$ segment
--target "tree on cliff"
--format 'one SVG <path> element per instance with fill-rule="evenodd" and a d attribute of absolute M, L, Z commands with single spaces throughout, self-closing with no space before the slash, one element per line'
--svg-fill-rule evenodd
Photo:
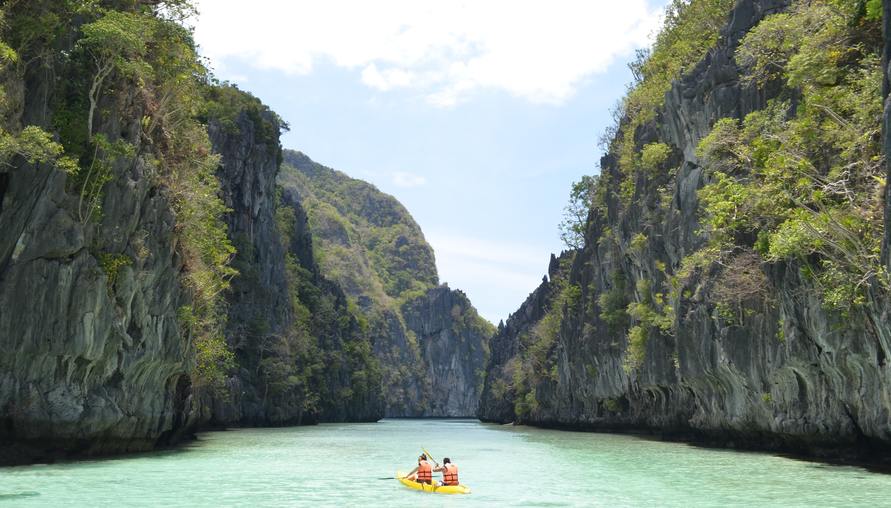
<path fill-rule="evenodd" d="M 573 183 L 570 194 L 570 199 L 563 212 L 563 218 L 559 225 L 560 237 L 566 246 L 572 249 L 581 249 L 584 245 L 584 240 L 585 227 L 589 211 L 594 201 L 599 175 L 585 175 L 578 181 Z"/>
<path fill-rule="evenodd" d="M 128 12 L 109 11 L 99 19 L 82 27 L 84 37 L 78 41 L 78 47 L 83 48 L 92 58 L 95 68 L 89 92 L 89 113 L 87 119 L 87 127 L 88 137 L 92 138 L 95 112 L 106 80 L 113 71 L 118 71 L 125 75 L 137 77 L 145 65 L 141 60 L 147 49 L 147 41 L 150 24 L 155 19 Z"/>

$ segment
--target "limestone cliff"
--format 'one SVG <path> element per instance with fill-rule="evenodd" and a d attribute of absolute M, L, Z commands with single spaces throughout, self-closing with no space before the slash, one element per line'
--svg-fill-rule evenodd
<path fill-rule="evenodd" d="M 229 373 L 225 387 L 209 398 L 211 408 L 209 425 L 288 425 L 328 421 L 375 421 L 383 417 L 378 367 L 370 353 L 371 341 L 348 306 L 340 287 L 321 276 L 316 265 L 305 212 L 293 191 L 277 189 L 276 180 L 283 155 L 279 140 L 281 120 L 260 101 L 238 90 L 222 87 L 211 91 L 211 100 L 225 104 L 228 116 L 209 115 L 208 128 L 214 151 L 222 156 L 217 175 L 222 185 L 222 198 L 230 211 L 226 215 L 229 235 L 236 249 L 233 267 L 237 270 L 228 293 L 226 340 L 235 354 L 235 368 Z"/>
<path fill-rule="evenodd" d="M 741 119 L 768 106 L 769 99 L 785 94 L 777 80 L 762 84 L 741 79 L 743 72 L 734 56 L 741 39 L 764 18 L 789 6 L 780 0 L 740 0 L 731 11 L 715 45 L 699 63 L 673 84 L 656 116 L 636 129 L 632 136 L 637 151 L 650 143 L 665 142 L 671 150 L 663 167 L 677 167 L 677 173 L 638 173 L 628 186 L 629 173 L 620 170 L 620 153 L 612 149 L 601 161 L 602 181 L 607 182 L 602 206 L 589 214 L 582 248 L 552 260 L 550 276 L 508 320 L 495 337 L 479 414 L 484 421 L 518 421 L 537 425 L 612 430 L 645 430 L 731 446 L 790 450 L 810 454 L 880 459 L 891 443 L 891 382 L 887 361 L 891 338 L 886 293 L 877 282 L 863 290 L 863 305 L 846 315 L 827 309 L 804 261 L 762 262 L 753 251 L 739 248 L 726 259 L 685 271 L 683 261 L 709 243 L 711 233 L 704 227 L 699 190 L 716 178 L 706 168 L 696 147 L 721 117 Z M 731 312 L 726 309 L 728 286 L 737 290 Z M 545 368 L 528 370 L 538 360 Z"/>
<path fill-rule="evenodd" d="M 278 139 L 283 122 L 254 96 L 215 81 L 197 56 L 191 35 L 160 2 L 61 2 L 39 0 L 0 5 L 0 234 L 0 402 L 0 462 L 145 450 L 175 443 L 203 426 L 279 425 L 337 421 L 376 421 L 385 414 L 382 361 L 391 381 L 396 370 L 407 369 L 406 397 L 422 405 L 443 379 L 469 394 L 463 398 L 443 391 L 440 414 L 473 415 L 486 336 L 473 309 L 461 294 L 438 289 L 432 251 L 428 245 L 405 240 L 421 233 L 415 224 L 400 221 L 401 205 L 373 189 L 366 192 L 361 215 L 376 224 L 393 226 L 373 265 L 383 295 L 413 294 L 401 303 L 429 298 L 432 307 L 447 314 L 435 319 L 420 311 L 415 321 L 431 348 L 419 348 L 393 296 L 370 323 L 352 282 L 321 270 L 301 191 L 276 186 L 283 153 Z M 434 348 L 445 348 L 443 359 L 452 367 L 430 370 L 438 378 L 430 380 L 421 354 L 435 363 Z"/>
<path fill-rule="evenodd" d="M 232 266 L 239 272 L 232 279 L 228 297 L 226 338 L 235 355 L 235 367 L 228 377 L 225 388 L 210 398 L 212 426 L 306 424 L 318 421 L 375 421 L 382 416 L 377 368 L 360 355 L 363 346 L 370 347 L 369 340 L 348 308 L 340 288 L 320 277 L 316 268 L 304 210 L 293 194 L 277 195 L 276 181 L 283 152 L 279 143 L 280 120 L 258 100 L 228 87 L 211 91 L 213 101 L 228 103 L 229 118 L 209 116 L 208 128 L 214 151 L 222 156 L 218 173 L 224 202 L 231 211 L 225 217 L 236 251 Z"/>
<path fill-rule="evenodd" d="M 882 58 L 882 93 L 885 108 L 883 120 L 884 150 L 887 158 L 887 154 L 891 154 L 891 2 L 883 2 L 882 24 L 882 32 L 884 43 Z M 882 248 L 882 260 L 891 272 L 891 227 L 886 227 Z M 886 184 L 885 193 L 885 224 L 891 224 L 891 187 Z M 891 160 L 886 160 L 887 172 L 886 182 L 891 180 Z"/>
<path fill-rule="evenodd" d="M 285 151 L 285 165 L 280 180 L 283 188 L 301 197 L 310 217 L 310 224 L 322 273 L 339 283 L 365 317 L 374 343 L 374 354 L 381 364 L 387 416 L 423 417 L 440 416 L 471 416 L 476 414 L 491 326 L 481 318 L 463 293 L 439 285 L 432 251 L 418 226 L 400 203 L 371 185 L 316 163 L 300 152 Z"/>
<path fill-rule="evenodd" d="M 452 290 L 446 286 L 439 286 L 429 290 L 425 295 L 406 302 L 401 309 L 407 328 L 412 331 L 417 339 L 423 364 L 426 368 L 424 374 L 431 384 L 427 400 L 426 409 L 421 416 L 471 417 L 476 415 L 482 386 L 483 374 L 488 355 L 488 341 L 491 330 L 480 321 L 465 294 L 459 290 Z"/>
<path fill-rule="evenodd" d="M 204 425 L 275 425 L 338 421 L 373 421 L 383 417 L 380 372 L 368 333 L 338 285 L 324 278 L 316 267 L 305 211 L 293 194 L 277 192 L 276 179 L 281 161 L 280 119 L 255 98 L 233 87 L 216 85 L 198 61 L 190 34 L 150 2 L 114 7 L 39 0 L 0 6 L 0 18 L 5 14 L 0 45 L 0 329 L 0 462 L 24 462 L 47 458 L 147 450 L 177 442 Z"/>
<path fill-rule="evenodd" d="M 229 236 L 237 249 L 233 265 L 239 272 L 233 279 L 228 297 L 226 337 L 236 356 L 237 366 L 227 383 L 226 401 L 213 401 L 212 422 L 217 425 L 301 422 L 304 411 L 301 402 L 276 397 L 274 404 L 265 398 L 258 365 L 268 336 L 285 336 L 289 331 L 293 318 L 286 280 L 284 251 L 275 221 L 275 182 L 280 156 L 278 120 L 257 101 L 246 101 L 234 109 L 235 113 L 228 123 L 219 118 L 209 118 L 208 129 L 214 151 L 221 155 L 221 163 L 217 173 L 221 183 L 224 203 L 231 210 L 226 216 Z"/>
<path fill-rule="evenodd" d="M 72 177 L 49 161 L 33 163 L 19 153 L 0 167 L 0 347 L 0 460 L 6 462 L 71 453 L 91 454 L 143 450 L 174 441 L 198 421 L 191 377 L 195 356 L 193 343 L 182 340 L 176 311 L 189 300 L 182 288 L 180 274 L 185 265 L 177 248 L 176 223 L 169 192 L 155 183 L 156 167 L 147 150 L 137 150 L 135 155 L 114 159 L 98 205 L 101 214 L 84 206 L 84 193 L 72 192 Z M 61 76 L 76 73 L 77 62 L 58 58 L 63 46 L 54 53 L 38 46 L 19 56 L 34 59 L 18 71 L 3 70 L 4 107 L 3 136 L 31 125 L 52 129 L 54 109 L 66 87 L 45 79 L 46 72 Z M 95 121 L 94 132 L 138 147 L 144 146 L 140 126 L 146 105 L 132 89 L 103 95 L 99 106 L 110 113 Z M 12 12 L 14 20 L 28 12 Z"/>

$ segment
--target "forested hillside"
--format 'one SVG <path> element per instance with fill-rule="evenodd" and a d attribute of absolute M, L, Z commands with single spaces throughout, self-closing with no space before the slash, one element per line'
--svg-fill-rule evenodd
<path fill-rule="evenodd" d="M 374 354 L 381 363 L 387 416 L 471 416 L 476 413 L 484 369 L 488 356 L 488 340 L 493 332 L 492 325 L 482 319 L 462 292 L 439 286 L 433 251 L 407 210 L 395 199 L 367 183 L 316 163 L 300 152 L 285 151 L 285 163 L 279 180 L 285 190 L 299 196 L 307 210 L 318 262 L 324 274 L 342 285 L 354 306 L 364 317 L 374 343 Z"/>
<path fill-rule="evenodd" d="M 654 46 L 630 65 L 636 79 L 615 115 L 618 123 L 603 137 L 600 174 L 583 180 L 573 190 L 570 211 L 585 210 L 585 221 L 564 223 L 564 235 L 573 248 L 551 262 L 550 277 L 496 335 L 480 410 L 483 420 L 526 422 L 541 425 L 625 430 L 642 429 L 746 447 L 790 449 L 813 454 L 876 456 L 889 445 L 889 376 L 888 270 L 881 257 L 886 226 L 886 166 L 882 135 L 882 2 L 876 1 L 693 0 L 672 2 Z"/>

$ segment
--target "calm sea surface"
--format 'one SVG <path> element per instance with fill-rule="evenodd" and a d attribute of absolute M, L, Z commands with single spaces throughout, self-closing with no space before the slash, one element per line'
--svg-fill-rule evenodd
<path fill-rule="evenodd" d="M 764 454 L 714 450 L 620 435 L 569 432 L 484 424 L 474 420 L 386 420 L 373 424 L 337 424 L 277 429 L 249 429 L 201 434 L 199 440 L 178 450 L 113 459 L 0 469 L 0 506 L 229 506 L 262 507 L 285 506 L 454 507 L 489 506 L 689 506 L 866 507 L 891 506 L 891 477 L 859 468 L 825 465 Z M 410 469 L 423 446 L 440 459 L 449 455 L 459 467 L 462 481 L 474 491 L 466 496 L 433 495 L 410 490 L 391 478 L 397 469 Z"/>

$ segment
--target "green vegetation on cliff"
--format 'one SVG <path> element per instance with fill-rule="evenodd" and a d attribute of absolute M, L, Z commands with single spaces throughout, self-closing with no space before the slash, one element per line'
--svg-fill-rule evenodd
<path fill-rule="evenodd" d="M 418 226 L 405 208 L 394 198 L 381 192 L 372 185 L 316 163 L 300 152 L 286 151 L 279 181 L 285 191 L 295 191 L 307 212 L 315 257 L 322 275 L 337 283 L 349 298 L 351 311 L 356 313 L 374 343 L 374 353 L 380 362 L 388 414 L 402 416 L 430 415 L 432 409 L 458 411 L 472 404 L 475 412 L 477 394 L 482 383 L 481 371 L 488 356 L 487 341 L 494 331 L 492 325 L 480 317 L 462 293 L 438 286 L 438 279 L 433 252 Z M 443 379 L 430 379 L 433 373 L 467 384 L 465 394 L 441 395 L 435 402 L 431 400 Z M 449 364 L 453 355 L 474 368 Z M 426 356 L 428 346 L 437 352 Z M 470 412 L 451 416 L 470 416 Z"/>
<path fill-rule="evenodd" d="M 663 106 L 665 95 L 670 89 L 673 81 L 692 68 L 717 41 L 720 28 L 724 24 L 727 15 L 736 0 L 672 0 L 666 9 L 664 23 L 651 50 L 638 52 L 637 59 L 630 64 L 635 80 L 620 106 L 620 111 L 616 116 L 622 121 L 605 135 L 612 140 L 610 150 L 618 155 L 620 167 L 625 176 L 621 185 L 621 194 L 625 203 L 630 202 L 635 193 L 636 175 L 653 167 L 653 159 L 643 160 L 648 151 L 641 151 L 636 138 L 638 128 L 653 120 L 658 110 Z"/>
<path fill-rule="evenodd" d="M 266 339 L 261 348 L 261 361 L 259 366 L 263 380 L 272 397 L 296 390 L 302 392 L 307 413 L 319 412 L 326 419 L 343 420 L 345 410 L 363 406 L 365 401 L 379 398 L 381 379 L 380 365 L 372 354 L 368 326 L 363 315 L 345 299 L 339 288 L 321 275 L 316 266 L 304 266 L 298 257 L 305 253 L 297 252 L 295 237 L 309 234 L 297 218 L 298 205 L 284 201 L 279 190 L 276 211 L 276 225 L 287 252 L 285 267 L 293 319 L 290 329 L 281 336 L 265 334 Z"/>
<path fill-rule="evenodd" d="M 180 0 L 153 2 L 119 1 L 32 0 L 8 2 L 4 9 L 3 42 L 0 53 L 7 72 L 2 96 L 3 126 L 0 135 L 0 161 L 17 155 L 32 163 L 51 163 L 69 175 L 69 192 L 76 197 L 75 215 L 84 223 L 92 222 L 101 227 L 103 188 L 121 177 L 139 161 L 151 169 L 156 183 L 170 198 L 176 217 L 179 249 L 186 266 L 181 280 L 191 295 L 191 303 L 180 310 L 181 326 L 197 347 L 196 381 L 217 384 L 231 358 L 222 335 L 225 318 L 222 295 L 235 272 L 229 265 L 234 251 L 221 216 L 227 211 L 218 196 L 219 184 L 214 174 L 220 158 L 212 153 L 205 127 L 199 120 L 200 112 L 208 107 L 203 91 L 212 84 L 210 76 L 197 55 L 191 33 L 179 23 L 183 14 L 191 11 L 191 3 Z M 8 86 L 24 79 L 37 64 L 64 74 L 65 78 L 47 81 L 45 86 L 54 88 L 42 111 L 28 113 L 26 118 L 43 124 L 17 125 L 24 106 L 20 88 Z M 97 258 L 108 259 L 121 253 L 97 252 Z M 107 274 L 113 285 L 116 271 Z"/>
<path fill-rule="evenodd" d="M 698 194 L 705 244 L 671 268 L 657 260 L 653 280 L 639 279 L 633 292 L 620 283 L 598 297 L 602 318 L 612 326 L 618 324 L 626 332 L 626 368 L 633 370 L 643 363 L 652 331 L 671 336 L 673 307 L 683 296 L 679 289 L 692 274 L 707 272 L 714 263 L 724 268 L 712 288 L 715 316 L 735 324 L 768 296 L 764 265 L 790 261 L 815 287 L 826 309 L 844 314 L 865 303 L 869 290 L 889 288 L 888 276 L 879 261 L 883 227 L 884 156 L 881 149 L 881 32 L 877 14 L 881 2 L 825 0 L 795 3 L 785 11 L 768 16 L 744 36 L 735 54 L 745 85 L 780 90 L 767 106 L 740 119 L 719 119 L 695 152 L 708 180 Z M 645 226 L 653 230 L 669 218 L 677 175 L 678 150 L 653 125 L 673 82 L 691 69 L 718 40 L 719 32 L 734 2 L 730 0 L 677 0 L 670 4 L 663 28 L 650 51 L 641 52 L 631 66 L 636 78 L 617 115 L 617 124 L 607 134 L 609 154 L 616 160 L 619 171 L 586 178 L 574 185 L 562 230 L 570 248 L 584 247 L 589 217 L 578 210 L 583 202 L 596 222 L 613 222 L 606 209 L 612 196 L 618 196 L 622 215 L 639 206 Z M 605 226 L 597 241 L 638 259 L 649 256 L 650 243 L 645 231 L 637 231 L 624 239 Z"/>
<path fill-rule="evenodd" d="M 285 151 L 279 182 L 284 189 L 295 191 L 307 213 L 315 260 L 323 276 L 337 283 L 350 299 L 350 305 L 375 343 L 375 352 L 382 367 L 383 389 L 389 407 L 413 408 L 415 412 L 424 411 L 423 402 L 430 388 L 424 377 L 424 364 L 416 334 L 406 326 L 401 307 L 405 303 L 422 295 L 438 283 L 432 250 L 424 239 L 419 227 L 399 202 L 367 183 L 316 163 L 300 152 Z"/>
<path fill-rule="evenodd" d="M 606 430 L 646 429 L 701 439 L 720 445 L 793 450 L 800 453 L 884 460 L 888 443 L 888 276 L 883 266 L 888 254 L 887 132 L 883 132 L 881 48 L 891 39 L 881 32 L 882 1 L 848 0 L 714 2 L 693 0 L 672 3 L 676 10 L 648 58 L 667 74 L 640 73 L 623 105 L 650 104 L 648 109 L 630 107 L 620 113 L 601 161 L 601 174 L 573 187 L 569 211 L 578 211 L 579 196 L 588 202 L 568 231 L 575 232 L 565 267 L 551 259 L 549 277 L 500 328 L 492 343 L 492 358 L 480 407 L 481 420 Z M 570 309 L 556 297 L 573 284 L 579 287 L 581 304 Z M 549 352 L 554 364 L 533 361 L 549 345 L 548 332 L 558 320 L 561 325 Z M 701 27 L 686 35 L 683 26 Z"/>
<path fill-rule="evenodd" d="M 697 153 L 714 181 L 699 191 L 715 259 L 727 259 L 737 249 L 755 250 L 764 262 L 793 261 L 799 263 L 803 274 L 817 287 L 826 309 L 847 313 L 865 303 L 869 288 L 889 289 L 888 275 L 879 261 L 883 231 L 884 156 L 881 148 L 882 86 L 880 27 L 861 2 L 827 0 L 796 5 L 787 12 L 770 16 L 746 35 L 737 53 L 737 60 L 747 71 L 745 79 L 761 84 L 779 81 L 787 90 L 762 110 L 747 115 L 743 120 L 721 119 L 701 142 Z"/>
<path fill-rule="evenodd" d="M 619 186 L 623 204 L 629 205 L 634 197 L 639 176 L 652 177 L 667 169 L 665 165 L 671 158 L 672 148 L 664 142 L 655 142 L 639 147 L 637 135 L 641 127 L 654 120 L 675 80 L 679 78 L 701 60 L 718 39 L 720 30 L 735 0 L 672 0 L 666 8 L 663 25 L 651 49 L 638 50 L 635 60 L 629 64 L 634 80 L 629 86 L 629 91 L 613 111 L 614 125 L 608 127 L 601 140 L 602 147 L 616 157 L 622 174 L 619 182 L 611 182 L 609 174 L 586 176 L 574 183 L 570 193 L 570 200 L 560 226 L 561 238 L 570 249 L 582 248 L 589 210 L 604 214 L 608 189 L 615 184 Z"/>
<path fill-rule="evenodd" d="M 438 283 L 433 251 L 426 242 L 420 229 L 403 206 L 394 198 L 381 192 L 372 185 L 311 161 L 299 152 L 286 151 L 282 180 L 285 185 L 293 186 L 300 191 L 308 213 L 312 230 L 317 241 L 315 253 L 326 274 L 339 282 L 351 296 L 368 295 L 382 302 L 392 299 L 405 301 L 407 297 L 419 295 Z"/>
<path fill-rule="evenodd" d="M 539 399 L 537 392 L 538 387 L 546 383 L 557 383 L 559 378 L 556 347 L 563 332 L 565 320 L 578 314 L 583 304 L 580 286 L 569 281 L 569 270 L 573 259 L 571 254 L 560 258 L 558 270 L 551 278 L 548 299 L 548 309 L 540 320 L 519 335 L 518 353 L 506 367 L 508 381 L 501 380 L 496 387 L 496 396 L 500 398 L 510 390 L 514 393 L 514 412 L 520 418 L 525 418 L 538 409 Z"/>

